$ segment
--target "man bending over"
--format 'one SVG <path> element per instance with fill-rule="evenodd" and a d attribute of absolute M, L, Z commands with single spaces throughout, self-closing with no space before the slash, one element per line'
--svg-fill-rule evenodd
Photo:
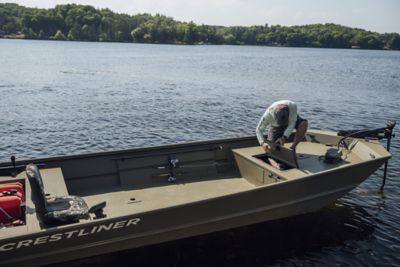
<path fill-rule="evenodd" d="M 259 142 L 265 152 L 268 153 L 273 149 L 265 142 L 263 133 L 269 125 L 268 140 L 283 146 L 294 129 L 297 129 L 292 144 L 290 148 L 294 150 L 298 144 L 305 136 L 308 126 L 308 121 L 300 117 L 297 112 L 297 106 L 295 102 L 288 100 L 281 100 L 271 104 L 267 109 L 261 118 L 256 129 L 256 134 Z"/>

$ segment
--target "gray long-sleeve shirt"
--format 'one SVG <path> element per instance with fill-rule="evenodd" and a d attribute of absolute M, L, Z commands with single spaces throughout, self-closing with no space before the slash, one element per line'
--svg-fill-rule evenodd
<path fill-rule="evenodd" d="M 266 129 L 268 125 L 274 127 L 278 127 L 276 115 L 278 105 L 283 104 L 287 105 L 289 108 L 289 112 L 288 125 L 284 132 L 284 137 L 288 138 L 292 132 L 295 126 L 297 118 L 297 105 L 293 101 L 287 100 L 281 100 L 271 104 L 267 109 L 261 118 L 257 126 L 256 131 L 257 138 L 260 144 L 262 144 L 265 142 L 263 134 Z"/>

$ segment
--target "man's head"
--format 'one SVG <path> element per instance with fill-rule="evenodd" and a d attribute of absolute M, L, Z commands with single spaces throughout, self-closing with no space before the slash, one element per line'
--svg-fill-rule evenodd
<path fill-rule="evenodd" d="M 287 105 L 283 104 L 279 104 L 277 107 L 276 114 L 277 124 L 280 126 L 284 126 L 288 125 L 289 115 L 289 108 Z"/>

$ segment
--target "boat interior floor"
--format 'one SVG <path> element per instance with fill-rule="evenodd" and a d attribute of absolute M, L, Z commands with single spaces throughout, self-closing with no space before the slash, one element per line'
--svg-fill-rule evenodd
<path fill-rule="evenodd" d="M 192 182 L 178 182 L 159 187 L 151 187 L 139 189 L 127 189 L 123 191 L 89 195 L 83 197 L 89 206 L 104 200 L 108 200 L 104 212 L 109 217 L 125 215 L 174 206 L 191 202 L 199 201 L 248 190 L 256 187 L 245 179 L 238 177 L 233 177 L 213 180 L 208 180 Z"/>

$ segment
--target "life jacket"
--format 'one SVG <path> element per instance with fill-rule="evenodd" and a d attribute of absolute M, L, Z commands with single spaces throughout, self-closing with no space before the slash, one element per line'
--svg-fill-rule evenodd
<path fill-rule="evenodd" d="M 20 182 L 14 182 L 8 183 L 0 184 L 0 224 L 5 225 L 12 225 L 21 224 L 23 219 L 22 206 L 25 201 L 25 194 L 23 186 Z"/>

